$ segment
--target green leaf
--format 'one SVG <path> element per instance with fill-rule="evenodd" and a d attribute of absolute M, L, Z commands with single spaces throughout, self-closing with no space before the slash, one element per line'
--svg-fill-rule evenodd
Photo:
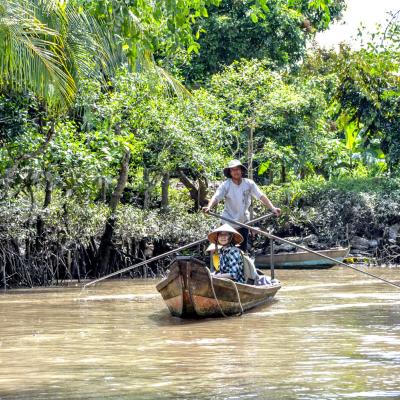
<path fill-rule="evenodd" d="M 268 170 L 271 163 L 272 162 L 268 160 L 268 161 L 262 163 L 259 167 L 258 171 L 258 175 L 263 175 Z"/>
<path fill-rule="evenodd" d="M 251 15 L 250 13 L 250 17 L 253 23 L 257 23 L 258 22 L 258 18 L 256 14 L 252 13 Z"/>

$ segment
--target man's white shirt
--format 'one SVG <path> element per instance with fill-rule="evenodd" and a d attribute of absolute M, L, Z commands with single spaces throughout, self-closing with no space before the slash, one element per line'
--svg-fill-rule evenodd
<path fill-rule="evenodd" d="M 245 223 L 249 220 L 250 215 L 249 210 L 251 203 L 251 196 L 259 200 L 263 194 L 263 193 L 253 180 L 245 178 L 244 177 L 239 185 L 236 184 L 229 178 L 218 187 L 213 197 L 215 199 L 219 202 L 224 199 L 225 205 L 222 216 Z"/>

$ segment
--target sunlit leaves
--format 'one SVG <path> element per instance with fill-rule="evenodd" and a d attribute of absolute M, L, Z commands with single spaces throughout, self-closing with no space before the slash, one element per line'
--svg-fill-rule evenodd
<path fill-rule="evenodd" d="M 190 52 L 198 50 L 198 44 L 191 28 L 198 18 L 204 18 L 208 16 L 207 6 L 218 5 L 221 0 L 181 0 L 177 1 L 161 0 L 152 2 L 148 1 L 96 0 L 73 0 L 72 3 L 77 5 L 88 11 L 97 18 L 105 23 L 115 34 L 115 44 L 124 50 L 132 66 L 136 66 L 142 56 L 143 52 L 149 51 L 154 52 L 161 49 L 166 52 L 172 51 L 180 46 L 186 47 Z"/>

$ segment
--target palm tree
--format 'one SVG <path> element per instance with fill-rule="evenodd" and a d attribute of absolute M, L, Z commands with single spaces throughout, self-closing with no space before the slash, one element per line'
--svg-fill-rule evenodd
<path fill-rule="evenodd" d="M 83 76 L 107 73 L 112 62 L 113 55 L 107 32 L 91 17 L 60 0 L 3 0 L 0 6 L 0 88 L 10 88 L 14 90 L 30 90 L 43 99 L 50 105 L 57 106 L 70 104 L 73 99 L 77 89 L 77 81 Z"/>

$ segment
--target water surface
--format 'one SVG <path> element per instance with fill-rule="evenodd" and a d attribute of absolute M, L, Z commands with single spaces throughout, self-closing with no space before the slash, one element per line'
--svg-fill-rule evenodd
<path fill-rule="evenodd" d="M 278 271 L 278 277 L 284 285 L 273 303 L 239 317 L 190 321 L 171 317 L 155 288 L 157 281 L 106 281 L 83 291 L 78 287 L 10 291 L 0 295 L 0 399 L 7 399 L 247 399 L 400 399 L 400 290 L 378 282 L 353 271 L 336 267 L 328 270 L 292 271 Z M 368 270 L 392 280 L 400 281 L 400 269 L 376 269 Z"/>

